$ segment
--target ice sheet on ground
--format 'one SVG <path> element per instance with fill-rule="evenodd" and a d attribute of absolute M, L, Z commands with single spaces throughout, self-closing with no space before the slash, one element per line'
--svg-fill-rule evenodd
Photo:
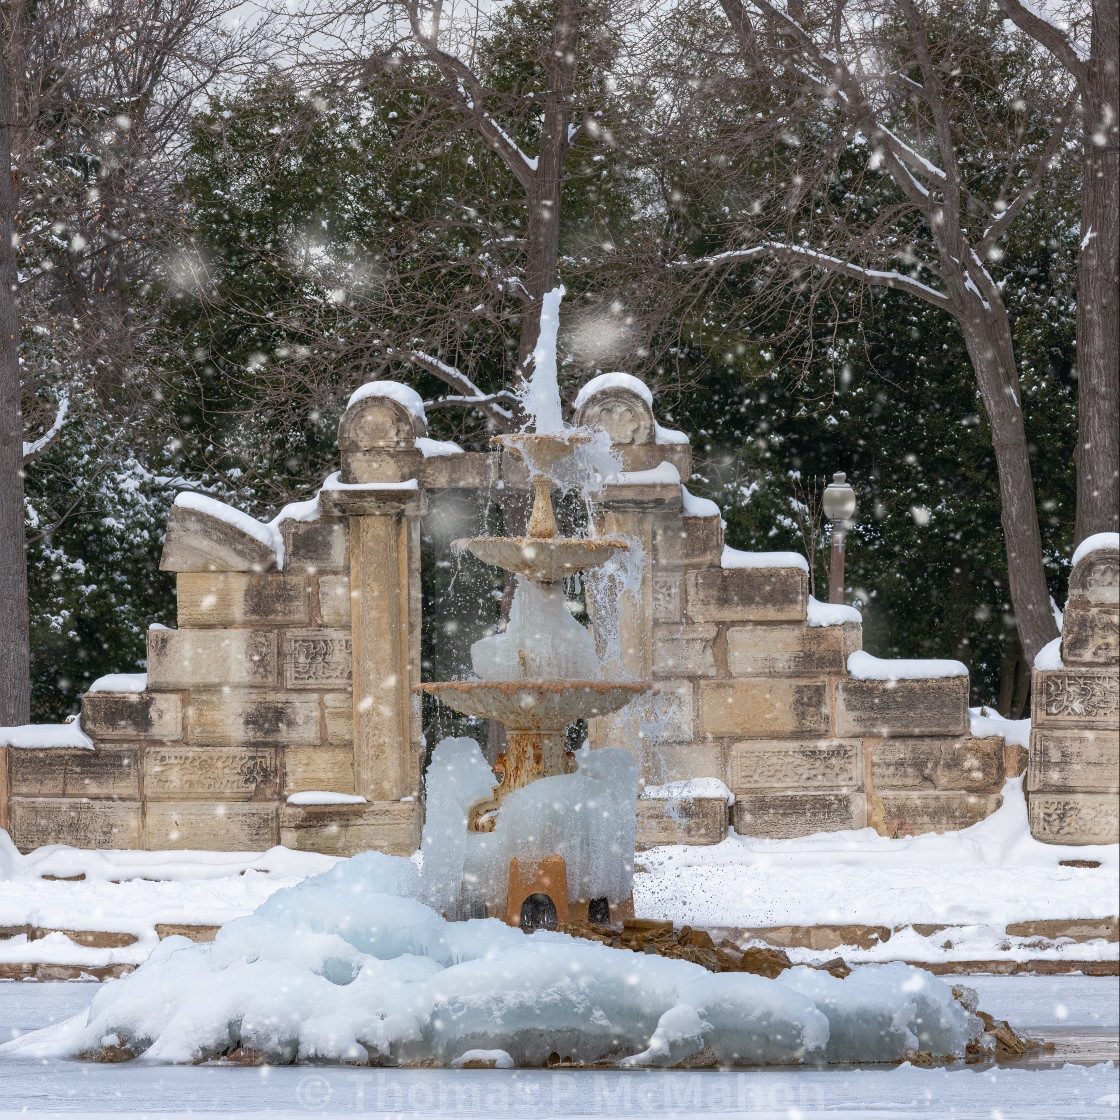
<path fill-rule="evenodd" d="M 847 668 L 852 679 L 892 681 L 913 679 L 968 677 L 968 669 L 962 662 L 950 659 L 880 659 L 860 649 L 848 655 Z"/>
<path fill-rule="evenodd" d="M 573 405 L 573 410 L 578 411 L 592 395 L 604 389 L 613 388 L 622 388 L 633 392 L 649 406 L 653 408 L 653 396 L 647 385 L 637 377 L 624 372 L 608 372 L 596 375 L 587 381 L 578 392 Z"/>
<path fill-rule="evenodd" d="M 862 614 L 858 609 L 844 604 L 835 604 L 818 601 L 814 596 L 810 595 L 808 599 L 807 614 L 807 622 L 810 627 L 821 627 L 839 625 L 849 622 L 862 623 Z"/>
<path fill-rule="evenodd" d="M 56 724 L 34 724 L 0 727 L 0 747 L 7 746 L 15 748 L 38 749 L 69 748 L 74 749 L 94 749 L 94 743 L 82 730 L 78 723 L 75 721 Z"/>
<path fill-rule="evenodd" d="M 944 938 L 919 939 L 901 950 L 897 933 L 879 948 L 879 959 L 996 959 L 1010 954 L 1002 949 L 1006 923 L 1038 919 L 1105 918 L 1115 914 L 1120 878 L 1118 845 L 1070 846 L 1044 844 L 1030 836 L 1021 777 L 1005 783 L 1001 808 L 984 820 L 961 831 L 891 839 L 868 828 L 780 840 L 754 838 L 733 834 L 717 845 L 699 847 L 672 845 L 641 852 L 638 863 L 649 871 L 634 876 L 636 914 L 695 925 L 725 927 L 768 927 L 792 925 L 859 924 L 904 927 L 912 923 L 973 925 L 973 942 L 960 951 L 940 949 Z M 1030 948 L 1024 937 L 1021 958 L 1116 959 L 1116 945 L 1068 945 L 1054 949 Z M 1100 860 L 1100 868 L 1062 867 L 1060 860 Z"/>
<path fill-rule="evenodd" d="M 282 567 L 284 548 L 283 537 L 275 525 L 262 523 L 244 512 L 228 504 L 206 495 L 190 491 L 178 493 L 173 504 L 181 508 L 191 509 L 208 515 L 229 524 L 264 545 L 276 554 L 278 567 Z"/>
<path fill-rule="evenodd" d="M 805 557 L 795 552 L 748 552 L 725 546 L 721 558 L 721 567 L 725 569 L 748 568 L 799 568 L 808 573 L 808 563 Z"/>
<path fill-rule="evenodd" d="M 1039 650 L 1033 663 L 1033 668 L 1042 671 L 1051 671 L 1065 668 L 1061 656 L 1061 636 L 1050 641 Z"/>
<path fill-rule="evenodd" d="M 1100 550 L 1120 550 L 1120 533 L 1112 532 L 1104 532 L 1089 536 L 1076 548 L 1071 559 L 1071 566 L 1075 566 L 1083 559 L 1092 552 Z"/>
<path fill-rule="evenodd" d="M 104 675 L 96 679 L 88 688 L 87 692 L 122 692 L 141 693 L 147 689 L 147 675 L 145 671 L 137 673 L 113 673 Z"/>
<path fill-rule="evenodd" d="M 390 380 L 378 380 L 363 384 L 352 393 L 347 404 L 347 409 L 360 401 L 372 397 L 384 397 L 392 400 L 403 407 L 416 419 L 424 423 L 426 431 L 426 421 L 423 400 L 419 393 L 406 384 Z"/>
<path fill-rule="evenodd" d="M 1011 720 L 1003 717 L 993 708 L 986 706 L 969 708 L 970 716 L 970 730 L 973 737 L 980 738 L 998 735 L 1003 737 L 1006 743 L 1028 748 L 1031 725 L 1030 718 Z"/>
<path fill-rule="evenodd" d="M 846 981 L 820 988 L 809 975 L 788 983 L 742 973 L 715 975 L 689 962 L 636 953 L 545 931 L 527 935 L 492 918 L 450 923 L 416 899 L 422 889 L 414 862 L 369 852 L 271 897 L 250 916 L 226 924 L 212 944 L 167 937 L 137 971 L 100 989 L 88 1010 L 65 1023 L 15 1039 L 0 1048 L 0 1059 L 70 1057 L 112 1046 L 162 1062 L 194 1062 L 244 1046 L 275 1064 L 305 1059 L 395 1064 L 427 1060 L 450 1062 L 470 1049 L 505 1050 L 519 1066 L 541 1066 L 553 1052 L 580 1061 L 634 1058 L 655 1066 L 709 1050 L 724 1064 L 789 1064 L 819 1057 L 827 1046 L 865 1061 L 895 1061 L 917 1040 L 924 1050 L 961 1054 L 969 1036 L 969 1018 L 943 982 L 902 964 L 856 968 Z M 878 1029 L 847 1037 L 856 1007 L 873 1017 Z"/>
<path fill-rule="evenodd" d="M 648 800 L 692 800 L 698 798 L 713 798 L 725 800 L 729 804 L 734 804 L 735 796 L 721 779 L 710 777 L 702 777 L 671 781 L 665 784 L 644 786 L 641 793 L 642 798 Z"/>

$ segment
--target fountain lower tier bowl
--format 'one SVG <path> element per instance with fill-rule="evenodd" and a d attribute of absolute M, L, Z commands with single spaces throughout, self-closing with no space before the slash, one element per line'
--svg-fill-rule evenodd
<path fill-rule="evenodd" d="M 466 549 L 485 563 L 512 573 L 522 574 L 538 583 L 558 582 L 582 570 L 601 566 L 618 553 L 629 549 L 629 543 L 619 538 L 582 539 L 578 538 L 507 538 L 484 537 L 459 539 L 453 542 L 454 550 Z"/>
<path fill-rule="evenodd" d="M 482 718 L 497 719 L 512 731 L 541 731 L 561 729 L 578 719 L 606 715 L 620 709 L 640 695 L 657 691 L 651 682 L 549 681 L 469 682 L 427 682 L 416 687 L 460 713 Z"/>

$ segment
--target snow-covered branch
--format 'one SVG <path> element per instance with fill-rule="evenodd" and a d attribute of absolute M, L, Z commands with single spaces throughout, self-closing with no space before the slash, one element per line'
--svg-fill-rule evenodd
<path fill-rule="evenodd" d="M 1090 104 L 1091 98 L 1087 96 L 1089 80 L 1087 53 L 1070 36 L 1066 30 L 1060 27 L 1048 16 L 1026 0 L 996 0 L 999 7 L 1013 23 L 1052 54 L 1075 79 L 1086 105 Z"/>
<path fill-rule="evenodd" d="M 67 417 L 69 406 L 69 395 L 63 391 L 59 398 L 56 414 L 51 427 L 38 439 L 30 443 L 24 441 L 22 449 L 22 462 L 26 465 L 38 459 L 52 447 L 59 437 Z"/>
<path fill-rule="evenodd" d="M 418 350 L 391 350 L 386 351 L 387 356 L 412 362 L 433 374 L 458 393 L 455 397 L 446 398 L 447 402 L 473 406 L 504 430 L 513 421 L 513 410 L 502 406 L 496 402 L 500 399 L 507 399 L 503 393 L 486 394 L 463 372 L 428 353 Z"/>

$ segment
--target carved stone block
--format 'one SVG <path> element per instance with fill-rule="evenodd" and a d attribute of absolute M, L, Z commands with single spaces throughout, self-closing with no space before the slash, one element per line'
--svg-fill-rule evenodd
<path fill-rule="evenodd" d="M 1069 730 L 1035 729 L 1031 735 L 1026 789 L 1032 791 L 1075 792 L 1117 792 L 1120 788 L 1120 730 Z"/>
<path fill-rule="evenodd" d="M 744 621 L 805 621 L 808 599 L 807 574 L 799 568 L 783 567 L 779 568 L 713 568 L 691 571 L 686 574 L 686 615 L 692 622 Z"/>
<path fill-rule="evenodd" d="M 1032 681 L 1032 726 L 1100 727 L 1105 728 L 1115 727 L 1120 716 L 1120 674 L 1116 668 L 1093 669 L 1079 668 L 1047 671 L 1034 670 Z"/>
<path fill-rule="evenodd" d="M 312 572 L 337 571 L 349 571 L 349 536 L 348 523 L 343 519 L 321 517 L 314 521 L 282 520 L 279 527 L 285 541 L 285 568 L 305 570 Z"/>
<path fill-rule="evenodd" d="M 641 776 L 643 783 L 650 785 L 661 785 L 669 782 L 704 777 L 716 778 L 722 781 L 725 777 L 724 750 L 719 741 L 705 741 L 681 743 L 660 742 L 646 748 L 641 757 Z"/>
<path fill-rule="evenodd" d="M 305 625 L 310 622 L 308 578 L 302 573 L 290 574 L 275 573 L 262 575 L 233 573 L 202 574 L 181 573 L 177 578 L 178 621 L 179 627 L 227 627 Z"/>
<path fill-rule="evenodd" d="M 148 684 L 152 690 L 187 689 L 197 687 L 251 686 L 277 686 L 277 644 L 275 631 L 255 629 L 201 629 L 152 629 L 147 632 Z"/>
<path fill-rule="evenodd" d="M 846 623 L 840 626 L 810 627 L 802 623 L 735 625 L 728 629 L 728 668 L 732 676 L 801 675 L 824 673 L 840 674 L 845 672 L 847 655 L 861 647 L 861 626 L 857 623 Z"/>
<path fill-rule="evenodd" d="M 164 546 L 159 566 L 162 571 L 187 572 L 264 572 L 275 568 L 276 556 L 270 547 L 229 522 L 201 511 L 173 504 L 170 510 Z"/>
<path fill-rule="evenodd" d="M 283 664 L 284 687 L 288 689 L 319 689 L 348 687 L 351 682 L 352 637 L 349 631 L 322 629 L 301 629 L 284 631 L 282 660 Z"/>
<path fill-rule="evenodd" d="M 721 519 L 718 515 L 706 517 L 681 517 L 673 515 L 664 515 L 653 518 L 653 548 L 655 565 L 660 569 L 706 568 L 719 568 L 724 542 Z"/>
<path fill-rule="evenodd" d="M 749 740 L 731 744 L 728 750 L 728 784 L 735 794 L 767 789 L 793 791 L 824 789 L 836 791 L 857 791 L 863 788 L 863 762 L 861 740 Z"/>
<path fill-rule="evenodd" d="M 1098 549 L 1088 554 L 1071 571 L 1069 583 L 1068 607 L 1093 606 L 1107 607 L 1115 610 L 1120 607 L 1120 551 L 1113 549 Z"/>
<path fill-rule="evenodd" d="M 82 698 L 81 726 L 87 735 L 96 740 L 141 739 L 171 741 L 181 739 L 183 730 L 181 697 L 173 693 L 130 693 L 95 692 L 84 694 Z"/>
<path fill-rule="evenodd" d="M 967 706 L 969 683 L 967 676 L 890 681 L 845 679 L 838 682 L 837 733 L 842 736 L 875 736 L 886 737 L 934 735 L 960 736 L 968 733 L 968 713 Z"/>
<path fill-rule="evenodd" d="M 707 736 L 726 736 L 760 738 L 790 737 L 828 733 L 828 692 L 826 683 L 819 679 L 764 679 L 700 682 L 700 734 Z"/>
<path fill-rule="evenodd" d="M 283 783 L 285 796 L 293 792 L 304 791 L 328 791 L 340 793 L 355 793 L 353 755 L 351 747 L 291 747 L 282 749 L 284 772 Z"/>
<path fill-rule="evenodd" d="M 255 804 L 195 801 L 191 802 L 153 802 L 145 806 L 145 846 L 150 849 L 197 849 L 221 851 L 263 851 L 279 843 L 276 804 Z"/>
<path fill-rule="evenodd" d="M 421 833 L 421 814 L 417 802 L 374 802 L 365 804 L 314 806 L 284 805 L 281 810 L 281 843 L 290 848 L 349 856 L 366 850 L 375 850 L 397 855 L 411 855 L 419 845 Z"/>
<path fill-rule="evenodd" d="M 707 845 L 719 843 L 726 837 L 728 825 L 727 803 L 721 798 L 696 798 L 676 801 L 639 799 L 637 806 L 637 829 L 636 846 L 639 851 L 664 844 Z"/>
<path fill-rule="evenodd" d="M 354 736 L 354 716 L 352 695 L 348 693 L 329 693 L 321 696 L 324 708 L 327 739 L 327 744 L 331 746 L 346 746 L 352 749 Z"/>
<path fill-rule="evenodd" d="M 866 827 L 865 796 L 861 793 L 756 793 L 737 797 L 733 810 L 733 821 L 736 832 L 741 835 L 769 838 L 789 838 L 808 835 L 819 832 L 847 830 Z"/>
<path fill-rule="evenodd" d="M 63 844 L 81 848 L 110 849 L 141 848 L 141 809 L 139 803 L 113 800 L 90 800 L 75 798 L 32 798 L 12 797 L 10 804 L 10 835 L 17 848 L 24 853 L 46 845 Z"/>
<path fill-rule="evenodd" d="M 318 697 L 310 696 L 306 698 L 281 694 L 269 696 L 232 690 L 224 693 L 192 693 L 189 702 L 190 739 L 192 744 L 235 747 L 255 745 L 320 745 L 320 707 Z"/>
<path fill-rule="evenodd" d="M 1048 843 L 1076 845 L 1117 843 L 1120 838 L 1120 799 L 1114 794 L 1070 793 L 1066 794 L 1037 792 L 1028 794 L 1028 812 L 1031 832 L 1035 839 Z"/>
<path fill-rule="evenodd" d="M 651 407 L 645 398 L 634 391 L 622 386 L 610 386 L 593 393 L 582 404 L 576 414 L 576 424 L 600 429 L 607 432 L 614 446 L 636 446 L 653 444 L 655 436 L 655 423 Z"/>
<path fill-rule="evenodd" d="M 871 762 L 873 783 L 877 792 L 892 790 L 914 791 L 933 790 L 954 790 L 981 793 L 999 793 L 1004 781 L 1004 742 L 1002 737 L 973 738 L 969 736 L 957 738 L 924 737 L 887 739 L 874 746 Z"/>
<path fill-rule="evenodd" d="M 349 575 L 320 576 L 318 585 L 320 612 L 324 626 L 349 627 L 351 620 L 351 588 Z"/>
<path fill-rule="evenodd" d="M 1114 609 L 1099 607 L 1070 607 L 1065 611 L 1061 641 L 1061 658 L 1064 665 L 1114 665 L 1120 662 L 1120 612 Z"/>
<path fill-rule="evenodd" d="M 140 795 L 138 757 L 138 749 L 135 745 L 84 750 L 48 749 L 13 749 L 9 754 L 10 792 L 14 795 L 36 797 L 58 797 L 138 799 Z"/>
<path fill-rule="evenodd" d="M 653 627 L 653 671 L 656 678 L 670 678 L 686 676 L 710 677 L 717 674 L 713 648 L 717 634 L 716 624 L 707 624 L 688 626 L 660 624 Z"/>
<path fill-rule="evenodd" d="M 187 801 L 210 800 L 237 801 L 276 801 L 280 795 L 279 769 L 276 748 L 248 747 L 227 748 L 187 746 L 154 746 L 143 749 L 144 799 L 154 801 Z"/>
<path fill-rule="evenodd" d="M 652 577 L 652 617 L 654 622 L 664 622 L 679 623 L 683 620 L 682 605 L 682 576 L 678 574 L 668 574 L 654 573 Z"/>
<path fill-rule="evenodd" d="M 998 794 L 987 794 L 955 792 L 903 793 L 886 791 L 881 793 L 884 834 L 894 836 L 919 835 L 925 833 L 941 833 L 966 828 L 984 819 L 1000 807 L 1003 798 Z"/>

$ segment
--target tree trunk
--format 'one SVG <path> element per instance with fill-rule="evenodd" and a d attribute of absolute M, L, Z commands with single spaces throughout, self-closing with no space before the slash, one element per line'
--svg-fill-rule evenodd
<path fill-rule="evenodd" d="M 30 722 L 29 616 L 25 540 L 23 470 L 23 437 L 20 382 L 15 225 L 16 193 L 11 160 L 11 132 L 12 104 L 7 57 L 0 48 L 0 725 L 18 725 Z"/>
<path fill-rule="evenodd" d="M 1045 574 L 1039 526 L 1010 327 L 1001 307 L 984 308 L 978 297 L 970 299 L 970 304 L 959 318 L 990 427 L 1000 487 L 1002 524 L 1008 566 L 1010 599 L 1019 638 L 1029 665 L 1042 647 L 1058 635 Z"/>
<path fill-rule="evenodd" d="M 543 116 L 535 184 L 528 202 L 526 241 L 525 287 L 531 299 L 522 315 L 519 343 L 519 365 L 525 376 L 529 374 L 528 364 L 538 339 L 543 296 L 558 285 L 558 250 L 562 197 L 568 147 L 568 129 L 574 85 L 576 57 L 580 28 L 581 6 L 578 0 L 560 0 L 548 55 L 549 88 Z"/>
<path fill-rule="evenodd" d="M 1077 487 L 1075 545 L 1094 533 L 1118 530 L 1120 507 L 1120 336 L 1120 86 L 1120 18 L 1115 0 L 1098 0 L 1094 5 L 1088 84 L 1092 91 L 1092 104 L 1084 105 L 1084 157 L 1081 218 L 1082 244 L 1078 262 L 1077 341 L 1078 399 Z"/>

